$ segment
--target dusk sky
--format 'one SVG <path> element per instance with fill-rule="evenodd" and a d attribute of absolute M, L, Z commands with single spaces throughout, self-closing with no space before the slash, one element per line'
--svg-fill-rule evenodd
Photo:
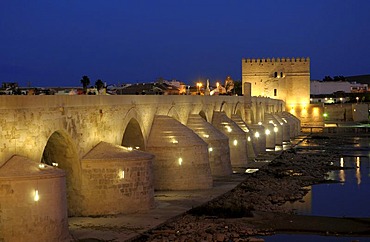
<path fill-rule="evenodd" d="M 311 57 L 311 79 L 321 79 L 325 76 L 370 74 L 370 0 L 306 0 L 302 1 L 282 0 L 233 0 L 229 1 L 207 0 L 154 0 L 148 1 L 134 0 L 130 1 L 120 0 L 44 0 L 1 0 L 0 8 L 0 82 L 13 81 L 25 86 L 30 82 L 32 86 L 80 86 L 80 80 L 83 75 L 89 76 L 93 84 L 98 78 L 110 84 L 155 81 L 159 76 L 168 79 L 177 79 L 193 85 L 198 80 L 210 79 L 211 83 L 222 80 L 229 74 L 235 80 L 241 80 L 241 58 L 294 57 Z"/>

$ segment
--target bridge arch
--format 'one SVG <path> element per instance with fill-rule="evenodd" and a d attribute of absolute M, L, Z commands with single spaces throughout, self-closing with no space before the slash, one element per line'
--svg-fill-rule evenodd
<path fill-rule="evenodd" d="M 169 110 L 167 114 L 167 116 L 171 117 L 182 123 L 180 119 L 180 117 L 175 107 L 173 105 Z"/>
<path fill-rule="evenodd" d="M 135 148 L 136 149 L 145 150 L 146 148 L 143 134 L 139 123 L 135 118 L 131 118 L 131 119 L 128 123 L 124 132 L 122 140 L 122 146 Z"/>
<path fill-rule="evenodd" d="M 199 114 L 204 120 L 208 122 L 206 114 L 202 109 L 199 113 Z"/>
<path fill-rule="evenodd" d="M 224 111 L 224 106 L 226 103 L 226 101 L 223 101 L 220 106 L 220 111 L 219 109 L 220 112 Z"/>
<path fill-rule="evenodd" d="M 145 130 L 143 125 L 143 121 L 140 117 L 140 116 L 134 108 L 131 108 L 125 116 L 123 124 L 124 129 L 122 135 L 122 139 L 120 145 L 128 147 L 136 148 L 137 147 L 141 150 L 145 150 L 146 148 L 147 135 L 145 134 Z"/>
<path fill-rule="evenodd" d="M 82 197 L 80 192 L 81 190 L 81 166 L 76 146 L 73 141 L 71 137 L 63 130 L 57 130 L 51 134 L 46 144 L 42 155 L 41 162 L 52 166 L 56 166 L 66 172 L 66 187 L 68 206 L 68 215 L 73 216 L 80 215 L 81 211 L 81 199 Z"/>
<path fill-rule="evenodd" d="M 234 111 L 234 107 L 233 103 L 225 101 L 222 101 L 221 105 L 220 106 L 220 112 L 224 112 L 228 117 L 232 117 L 230 116 L 232 115 Z"/>
<path fill-rule="evenodd" d="M 236 114 L 241 117 L 243 118 L 243 114 L 242 116 L 244 110 L 242 104 L 238 101 L 235 105 L 234 109 L 232 114 Z"/>

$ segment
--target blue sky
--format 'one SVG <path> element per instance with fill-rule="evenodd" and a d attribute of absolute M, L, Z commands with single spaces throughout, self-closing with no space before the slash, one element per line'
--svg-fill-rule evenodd
<path fill-rule="evenodd" d="M 311 57 L 311 79 L 321 79 L 326 75 L 357 75 L 370 73 L 370 0 L 305 0 L 301 1 L 281 0 L 234 0 L 230 1 L 208 0 L 155 0 L 150 1 L 138 0 L 134 1 L 116 0 L 76 0 L 40 1 L 5 0 L 0 2 L 0 81 L 17 81 L 23 86 L 29 82 L 34 86 L 79 86 L 81 77 L 87 74 L 94 83 L 97 78 L 111 84 L 152 81 L 159 77 L 167 79 L 178 79 L 190 84 L 208 77 L 211 81 L 224 80 L 228 74 L 237 81 L 241 79 L 241 58 L 278 57 Z"/>

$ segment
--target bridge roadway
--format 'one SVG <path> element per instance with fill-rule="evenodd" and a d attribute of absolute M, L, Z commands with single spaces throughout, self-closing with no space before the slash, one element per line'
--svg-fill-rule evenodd
<path fill-rule="evenodd" d="M 0 197 L 2 208 L 0 212 L 0 240 L 19 239 L 20 234 L 24 234 L 23 241 L 43 241 L 68 241 L 68 217 L 81 216 L 102 216 L 112 214 L 125 214 L 148 210 L 155 207 L 154 190 L 168 191 L 201 190 L 211 189 L 216 183 L 215 177 L 230 175 L 236 169 L 245 169 L 259 153 L 279 147 L 296 135 L 300 129 L 300 121 L 282 109 L 283 101 L 247 96 L 234 96 L 0 96 Z M 30 218 L 16 220 L 17 217 Z"/>

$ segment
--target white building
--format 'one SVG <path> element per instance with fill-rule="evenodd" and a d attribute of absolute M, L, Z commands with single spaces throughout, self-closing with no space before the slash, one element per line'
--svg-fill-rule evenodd
<path fill-rule="evenodd" d="M 335 93 L 336 92 L 343 92 L 348 93 L 367 92 L 368 88 L 368 85 L 354 82 L 334 81 L 311 81 L 310 86 L 310 95 L 331 94 Z"/>

